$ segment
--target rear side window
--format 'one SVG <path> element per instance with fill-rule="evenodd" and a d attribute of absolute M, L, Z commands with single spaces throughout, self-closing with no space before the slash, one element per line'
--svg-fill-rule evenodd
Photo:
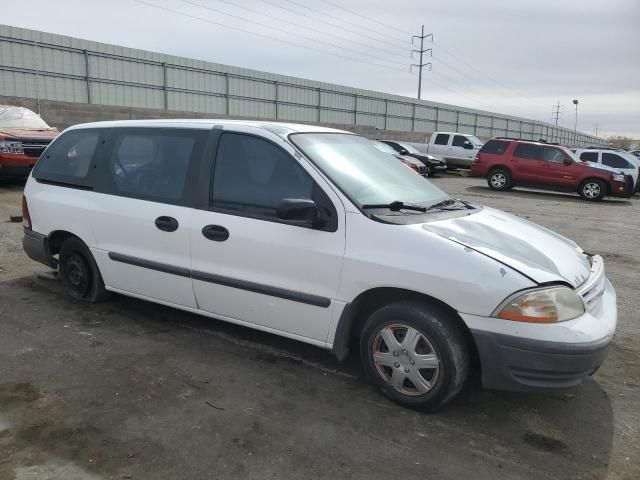
<path fill-rule="evenodd" d="M 616 154 L 608 153 L 602 153 L 602 164 L 615 168 L 630 169 L 634 168 L 632 164 L 625 159 Z"/>
<path fill-rule="evenodd" d="M 215 162 L 213 182 L 212 203 L 213 208 L 238 211 L 255 216 L 276 218 L 276 208 L 283 199 L 313 199 L 315 182 L 299 164 L 286 152 L 268 141 L 248 135 L 224 133 L 221 137 Z"/>
<path fill-rule="evenodd" d="M 459 135 L 455 135 L 453 139 L 452 146 L 462 147 L 466 144 L 464 143 L 469 142 L 467 138 L 463 136 Z"/>
<path fill-rule="evenodd" d="M 514 152 L 514 156 L 525 159 L 540 160 L 541 158 L 541 148 L 535 145 L 523 143 L 519 143 L 516 147 Z"/>
<path fill-rule="evenodd" d="M 495 140 L 490 140 L 484 144 L 480 151 L 482 153 L 492 154 L 499 155 L 504 154 L 508 147 L 509 143 L 507 142 Z"/>
<path fill-rule="evenodd" d="M 583 152 L 580 156 L 580 160 L 587 162 L 593 162 L 597 163 L 598 161 L 598 153 L 596 152 Z"/>
<path fill-rule="evenodd" d="M 156 129 L 146 128 L 127 129 L 115 129 L 109 141 L 111 149 L 106 162 L 111 182 L 110 190 L 115 194 L 171 203 L 178 203 L 187 193 L 187 177 L 194 160 L 200 156 L 202 146 L 207 132 L 176 129 Z"/>
<path fill-rule="evenodd" d="M 544 161 L 554 163 L 563 163 L 565 159 L 564 155 L 561 151 L 554 148 L 544 147 L 543 150 L 543 157 Z"/>
<path fill-rule="evenodd" d="M 449 140 L 449 135 L 447 134 L 438 134 L 434 142 L 437 145 L 447 145 Z"/>
<path fill-rule="evenodd" d="M 34 170 L 34 177 L 39 180 L 47 180 L 80 185 L 85 184 L 100 140 L 101 131 L 93 130 L 75 130 L 63 134 L 55 140 L 38 161 Z"/>

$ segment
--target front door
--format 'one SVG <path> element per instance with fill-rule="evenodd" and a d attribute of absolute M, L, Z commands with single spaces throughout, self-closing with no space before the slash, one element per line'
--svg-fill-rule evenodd
<path fill-rule="evenodd" d="M 546 184 L 550 185 L 575 190 L 576 186 L 577 188 L 575 170 L 576 166 L 572 160 L 570 164 L 565 164 L 566 156 L 561 150 L 551 147 L 542 147 L 542 151 L 541 176 Z"/>
<path fill-rule="evenodd" d="M 294 149 L 280 138 L 263 130 L 246 127 L 244 132 L 223 132 L 220 137 L 214 164 L 209 209 L 194 211 L 191 232 L 192 273 L 195 292 L 199 308 L 232 321 L 246 323 L 292 337 L 318 344 L 325 344 L 345 249 L 344 211 L 340 201 L 333 191 L 302 157 L 294 158 Z M 283 199 L 313 199 L 318 206 L 325 224 L 313 226 L 282 220 L 276 215 L 276 209 Z"/>
<path fill-rule="evenodd" d="M 93 212 L 91 224 L 96 240 L 96 248 L 93 252 L 107 288 L 181 306 L 196 308 L 190 272 L 189 236 L 193 210 L 189 206 L 195 174 L 209 132 L 204 130 L 133 128 L 115 128 L 107 139 L 107 149 L 104 160 L 98 165 L 100 182 L 95 199 L 91 206 Z"/>

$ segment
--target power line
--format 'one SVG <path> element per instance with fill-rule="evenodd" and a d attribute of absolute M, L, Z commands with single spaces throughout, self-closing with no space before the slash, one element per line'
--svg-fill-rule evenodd
<path fill-rule="evenodd" d="M 396 38 L 394 37 L 389 37 L 384 34 L 381 34 L 369 28 L 347 20 L 307 6 L 299 3 L 293 0 L 282 0 L 288 3 L 295 5 L 298 7 L 323 15 L 346 24 L 354 26 L 358 28 L 366 30 L 369 32 L 375 32 L 379 35 L 385 36 L 388 38 Z M 372 36 L 359 33 L 361 35 L 376 41 L 384 43 L 406 50 L 406 42 L 398 40 L 392 42 L 378 39 Z M 262 0 L 262 1 L 294 13 L 310 18 L 315 21 L 320 21 L 323 23 L 328 23 L 316 18 L 305 15 L 267 0 Z M 337 28 L 343 28 L 342 26 Z"/>
<path fill-rule="evenodd" d="M 268 17 L 278 21 L 292 25 L 298 28 L 312 31 L 324 35 L 329 35 L 338 38 L 370 48 L 371 48 L 371 44 L 362 42 L 349 38 L 325 31 L 316 29 L 312 27 L 299 25 L 300 24 L 290 20 L 284 19 L 266 12 L 257 10 L 226 0 L 216 0 L 219 2 L 227 4 L 246 11 L 252 12 L 264 17 Z M 396 52 L 380 48 L 376 48 L 376 52 L 384 52 L 394 56 L 401 56 Z M 327 22 L 330 26 L 334 27 L 334 25 Z"/>
<path fill-rule="evenodd" d="M 412 54 L 415 53 L 419 53 L 419 64 L 412 64 L 410 68 L 414 66 L 418 68 L 419 72 L 418 87 L 418 93 L 417 98 L 421 100 L 422 82 L 422 72 L 424 67 L 428 66 L 431 71 L 431 62 L 425 63 L 423 61 L 423 57 L 424 53 L 428 52 L 432 55 L 432 49 L 430 48 L 424 49 L 424 39 L 430 37 L 433 42 L 433 34 L 424 35 L 424 25 L 422 25 L 421 31 L 421 35 L 412 36 L 412 40 L 416 38 L 420 39 L 420 50 L 411 49 Z"/>
<path fill-rule="evenodd" d="M 299 37 L 322 44 L 360 55 L 362 55 L 391 64 L 406 66 L 406 64 L 399 62 L 388 60 L 387 59 L 345 47 L 338 44 L 321 40 L 305 35 L 297 33 L 281 28 L 257 21 L 244 18 L 240 16 L 229 13 L 189 0 L 178 0 L 181 2 L 193 6 L 201 8 L 239 20 L 290 35 Z"/>
<path fill-rule="evenodd" d="M 443 47 L 440 43 L 434 42 L 444 53 L 464 65 L 478 73 L 490 81 L 496 84 L 502 88 L 512 93 L 516 93 L 516 92 L 502 83 L 496 80 L 459 56 L 449 51 Z M 528 103 L 532 106 L 538 107 L 538 105 L 528 100 L 517 92 L 516 97 L 519 98 Z"/>
<path fill-rule="evenodd" d="M 344 55 L 312 47 L 289 41 L 268 35 L 237 27 L 232 26 L 205 18 L 189 14 L 173 9 L 148 2 L 144 0 L 131 0 L 137 3 L 145 5 L 174 14 L 215 25 L 272 40 L 296 47 L 305 49 L 341 58 L 348 60 L 375 66 L 381 68 L 406 73 L 406 70 L 401 69 Z"/>
<path fill-rule="evenodd" d="M 371 22 L 373 22 L 396 31 L 398 30 L 397 27 L 392 26 L 379 21 L 379 20 L 372 18 L 362 14 L 363 13 L 356 12 L 347 8 L 337 4 L 329 0 L 322 0 L 324 2 L 358 17 L 362 18 Z M 391 38 L 397 38 L 396 36 Z M 398 40 L 402 40 L 399 37 Z"/>

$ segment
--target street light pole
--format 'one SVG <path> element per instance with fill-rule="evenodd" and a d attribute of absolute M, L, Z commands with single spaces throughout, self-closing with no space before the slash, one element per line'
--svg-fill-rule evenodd
<path fill-rule="evenodd" d="M 578 133 L 577 132 L 577 127 L 578 109 L 578 103 L 579 103 L 577 99 L 575 99 L 574 98 L 573 103 L 575 106 L 575 119 L 574 132 Z"/>

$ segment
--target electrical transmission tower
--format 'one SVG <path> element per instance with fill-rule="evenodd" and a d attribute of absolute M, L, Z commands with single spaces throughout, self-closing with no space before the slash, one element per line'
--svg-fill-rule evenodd
<path fill-rule="evenodd" d="M 560 118 L 560 114 L 562 113 L 563 105 L 560 105 L 560 104 L 559 100 L 556 105 L 553 106 L 552 117 L 555 121 L 555 125 L 558 126 L 558 122 Z"/>
<path fill-rule="evenodd" d="M 417 98 L 420 99 L 421 97 L 422 79 L 422 72 L 424 67 L 428 66 L 430 71 L 432 65 L 430 62 L 424 63 L 422 58 L 427 51 L 431 57 L 432 55 L 432 48 L 424 49 L 424 40 L 429 37 L 433 43 L 433 34 L 424 35 L 424 25 L 422 25 L 421 34 L 419 35 L 412 36 L 412 46 L 414 39 L 420 39 L 420 50 L 414 49 L 411 50 L 413 59 L 413 53 L 419 53 L 419 64 L 412 64 L 410 68 L 417 67 L 419 72 L 418 89 L 418 94 Z"/>

